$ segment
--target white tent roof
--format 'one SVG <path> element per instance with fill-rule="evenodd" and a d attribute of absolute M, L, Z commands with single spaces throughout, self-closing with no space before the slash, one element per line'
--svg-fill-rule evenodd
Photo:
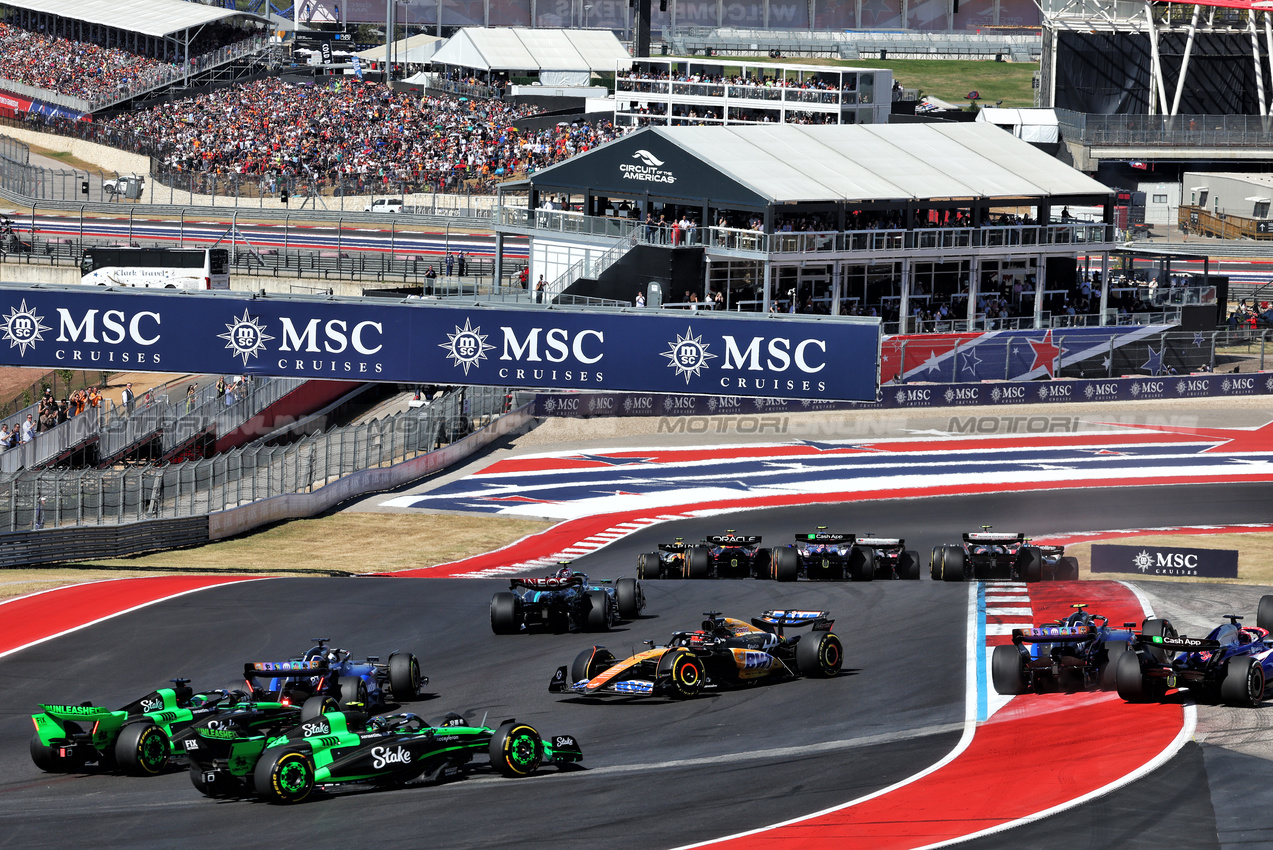
<path fill-rule="evenodd" d="M 418 34 L 394 42 L 394 54 L 398 62 L 419 63 L 431 61 L 432 56 L 438 48 L 438 43 L 443 41 L 441 37 L 425 34 Z M 384 62 L 387 49 L 382 45 L 353 54 L 364 61 Z"/>
<path fill-rule="evenodd" d="M 631 61 L 631 56 L 610 30 L 580 30 L 513 28 L 462 28 L 434 54 L 433 63 L 499 71 L 552 71 L 556 70 L 613 72 L 618 61 Z"/>
<path fill-rule="evenodd" d="M 111 27 L 156 37 L 171 35 L 212 22 L 232 18 L 240 18 L 268 23 L 267 19 L 256 15 L 179 0 L 5 0 L 6 5 Z"/>
<path fill-rule="evenodd" d="M 1025 142 L 988 123 L 908 124 L 888 125 L 742 125 L 711 127 L 654 127 L 601 146 L 583 157 L 604 156 L 606 148 L 647 132 L 658 134 L 693 156 L 714 166 L 729 178 L 774 203 L 796 202 L 966 198 L 1027 198 L 1060 195 L 1105 195 L 1113 190 Z M 539 172 L 534 179 L 551 183 L 551 171 L 569 166 L 569 161 Z"/>

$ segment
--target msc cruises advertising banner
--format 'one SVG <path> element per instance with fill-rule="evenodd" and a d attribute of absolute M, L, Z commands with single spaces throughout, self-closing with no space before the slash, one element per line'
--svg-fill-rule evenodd
<path fill-rule="evenodd" d="M 462 384 L 842 400 L 875 400 L 879 349 L 879 324 L 789 318 L 728 318 L 701 312 L 638 310 L 602 313 L 538 308 L 509 309 L 402 302 L 387 303 L 254 297 L 237 293 L 131 292 L 0 286 L 0 365 L 79 369 L 245 374 L 394 382 Z"/>

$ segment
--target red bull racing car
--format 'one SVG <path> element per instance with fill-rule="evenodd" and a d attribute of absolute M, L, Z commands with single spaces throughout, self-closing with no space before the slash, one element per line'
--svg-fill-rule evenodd
<path fill-rule="evenodd" d="M 549 691 L 591 697 L 613 696 L 630 697 L 665 696 L 675 698 L 691 698 L 705 689 L 722 689 L 791 679 L 803 676 L 829 678 L 839 674 L 844 657 L 840 639 L 831 631 L 833 623 L 827 611 L 768 611 L 748 623 L 708 611 L 699 631 L 676 632 L 665 646 L 656 646 L 652 640 L 649 648 L 621 661 L 603 646 L 595 646 L 580 653 L 569 668 L 561 666 L 550 682 Z M 786 628 L 810 627 L 809 634 L 786 635 Z"/>

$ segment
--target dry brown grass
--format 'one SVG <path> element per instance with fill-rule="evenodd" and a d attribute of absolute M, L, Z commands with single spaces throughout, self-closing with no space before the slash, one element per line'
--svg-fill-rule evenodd
<path fill-rule="evenodd" d="M 421 568 L 487 552 L 550 526 L 551 522 L 484 516 L 429 514 L 343 513 L 325 517 L 287 522 L 246 536 L 186 549 L 125 558 L 97 560 L 39 568 L 0 571 L 0 599 L 63 585 L 112 578 L 174 573 L 279 575 L 387 572 Z"/>
<path fill-rule="evenodd" d="M 1074 556 L 1080 562 L 1080 579 L 1116 579 L 1143 580 L 1147 577 L 1137 572 L 1123 573 L 1091 573 L 1090 562 L 1092 542 L 1131 546 L 1164 546 L 1203 549 L 1235 549 L 1239 551 L 1238 578 L 1228 579 L 1180 577 L 1149 577 L 1155 580 L 1191 583 L 1273 584 L 1273 533 L 1255 533 L 1190 535 L 1152 534 L 1098 540 L 1066 546 L 1066 554 Z"/>

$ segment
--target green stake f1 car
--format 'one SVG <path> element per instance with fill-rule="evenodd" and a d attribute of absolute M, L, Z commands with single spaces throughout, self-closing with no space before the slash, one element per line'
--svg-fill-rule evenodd
<path fill-rule="evenodd" d="M 451 714 L 435 726 L 410 713 L 368 718 L 359 711 L 327 712 L 277 736 L 250 734 L 231 715 L 221 729 L 201 729 L 185 742 L 193 785 L 202 793 L 211 797 L 254 795 L 273 803 L 299 803 L 308 798 L 316 786 L 349 783 L 399 785 L 420 777 L 434 783 L 463 770 L 475 756 L 485 752 L 496 771 L 507 778 L 531 775 L 545 762 L 561 765 L 581 761 L 581 749 L 572 736 L 560 735 L 544 740 L 532 726 L 508 719 L 495 728 L 468 725 L 462 716 Z"/>
<path fill-rule="evenodd" d="M 173 688 L 160 688 L 115 711 L 87 703 L 76 705 L 44 705 L 32 717 L 36 732 L 30 742 L 30 754 L 37 767 L 47 772 L 76 772 L 93 763 L 104 769 L 117 768 L 128 775 L 155 776 L 167 768 L 172 758 L 184 755 L 181 741 L 194 735 L 195 728 L 218 725 L 218 717 L 228 712 L 247 717 L 244 710 L 251 707 L 249 727 L 259 731 L 270 729 L 280 731 L 337 706 L 333 699 L 315 696 L 303 705 L 255 701 L 244 692 L 221 690 L 193 693 L 186 679 L 175 679 Z"/>

